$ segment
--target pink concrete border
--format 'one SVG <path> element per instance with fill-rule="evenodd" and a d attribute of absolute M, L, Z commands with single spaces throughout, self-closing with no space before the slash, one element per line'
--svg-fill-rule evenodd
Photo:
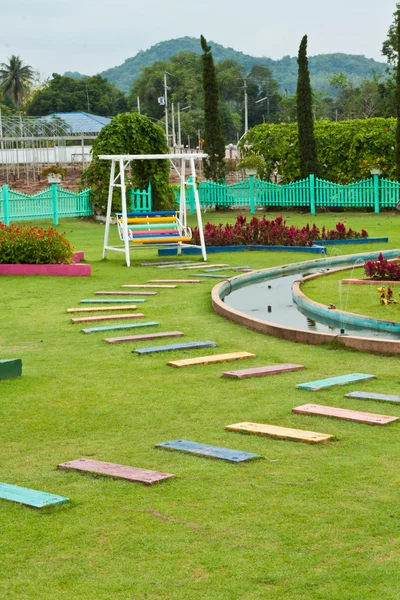
<path fill-rule="evenodd" d="M 82 251 L 76 251 L 73 257 L 73 263 L 79 263 L 83 261 L 84 259 L 84 252 Z"/>
<path fill-rule="evenodd" d="M 370 279 L 343 279 L 342 284 L 366 285 L 394 285 L 398 284 L 399 286 L 400 282 L 399 280 L 395 281 L 384 280 Z"/>
<path fill-rule="evenodd" d="M 26 275 L 61 276 L 91 276 L 91 265 L 87 264 L 47 264 L 43 265 L 27 264 L 0 264 L 0 275 Z"/>

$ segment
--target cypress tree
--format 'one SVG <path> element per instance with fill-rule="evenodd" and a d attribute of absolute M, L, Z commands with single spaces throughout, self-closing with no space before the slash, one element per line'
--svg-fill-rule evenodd
<path fill-rule="evenodd" d="M 396 148 L 395 152 L 396 168 L 396 177 L 399 182 L 400 180 L 400 62 L 399 58 L 400 54 L 400 6 L 396 12 L 396 36 L 397 58 L 396 81 L 396 115 L 397 119 L 396 136 Z"/>
<path fill-rule="evenodd" d="M 222 130 L 222 122 L 219 110 L 219 93 L 213 56 L 205 38 L 201 35 L 201 45 L 203 50 L 202 61 L 202 72 L 204 96 L 204 116 L 205 120 L 204 149 L 208 156 L 204 163 L 204 173 L 207 179 L 217 181 L 221 181 L 225 176 L 225 142 Z"/>
<path fill-rule="evenodd" d="M 297 96 L 297 111 L 298 131 L 300 155 L 300 167 L 301 177 L 304 178 L 311 174 L 317 174 L 318 168 L 316 144 L 314 133 L 314 129 L 312 109 L 312 93 L 308 66 L 307 49 L 307 34 L 302 39 L 299 49 L 298 58 L 298 80 L 296 96 Z"/>

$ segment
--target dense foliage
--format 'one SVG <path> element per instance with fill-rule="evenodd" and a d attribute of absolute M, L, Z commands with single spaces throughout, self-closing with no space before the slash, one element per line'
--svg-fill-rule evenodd
<path fill-rule="evenodd" d="M 203 36 L 201 36 L 201 45 L 203 50 L 202 61 L 202 76 L 204 96 L 204 151 L 208 156 L 204 161 L 204 173 L 207 179 L 215 181 L 222 181 L 225 175 L 225 142 L 222 130 L 222 122 L 219 110 L 219 93 L 214 62 L 210 47 Z"/>
<path fill-rule="evenodd" d="M 314 124 L 319 162 L 319 173 L 322 178 L 339 183 L 348 183 L 370 176 L 370 169 L 379 167 L 385 177 L 393 178 L 395 170 L 395 141 L 396 119 L 374 118 L 370 119 L 335 122 L 323 121 Z M 276 125 L 261 124 L 250 130 L 242 142 L 243 147 L 247 146 L 247 154 L 258 154 L 264 158 L 268 176 L 277 168 L 284 184 L 300 178 L 298 137 L 296 124 L 283 123 Z"/>
<path fill-rule="evenodd" d="M 72 245 L 66 238 L 64 233 L 59 233 L 55 228 L 44 229 L 27 225 L 13 225 L 7 226 L 0 223 L 0 264 L 66 264 L 71 263 L 74 253 Z"/>
<path fill-rule="evenodd" d="M 28 115 L 40 116 L 50 114 L 54 112 L 62 112 L 83 111 L 102 116 L 112 116 L 127 110 L 127 101 L 124 93 L 99 75 L 79 79 L 53 74 L 53 78 L 34 93 L 26 108 Z"/>
<path fill-rule="evenodd" d="M 380 280 L 389 280 L 395 281 L 400 280 L 400 264 L 395 262 L 390 262 L 383 257 L 382 253 L 380 253 L 376 261 L 365 261 L 364 268 L 365 274 L 368 278 Z"/>
<path fill-rule="evenodd" d="M 396 115 L 397 119 L 396 136 L 396 176 L 398 181 L 400 181 L 400 61 L 397 61 L 396 76 Z M 397 52 L 398 56 L 400 53 L 400 5 L 398 8 L 395 21 L 396 25 L 396 32 Z"/>
<path fill-rule="evenodd" d="M 300 175 L 304 178 L 311 174 L 317 174 L 318 170 L 317 162 L 318 164 L 316 145 L 314 134 L 312 95 L 307 54 L 307 35 L 302 38 L 299 49 L 298 58 L 298 82 L 296 94 L 297 106 L 297 118 L 300 161 Z"/>
<path fill-rule="evenodd" d="M 161 42 L 144 51 L 140 51 L 133 57 L 126 59 L 122 64 L 102 72 L 100 75 L 127 92 L 135 80 L 140 76 L 142 69 L 151 65 L 157 61 L 168 61 L 170 57 L 180 52 L 201 53 L 198 43 L 198 39 L 193 37 L 182 37 Z M 348 75 L 352 85 L 357 86 L 365 79 L 371 76 L 372 70 L 378 74 L 384 73 L 386 64 L 359 55 L 352 55 L 341 53 L 334 53 L 314 56 L 309 59 L 311 82 L 315 89 L 324 90 L 329 87 L 329 79 L 336 73 L 342 72 Z M 297 81 L 297 62 L 295 57 L 285 56 L 277 61 L 267 57 L 254 57 L 212 41 L 214 61 L 218 63 L 229 60 L 236 62 L 248 72 L 256 65 L 270 69 L 274 78 L 278 81 L 281 89 L 287 90 L 289 94 L 295 93 Z"/>
<path fill-rule="evenodd" d="M 102 213 L 106 211 L 110 174 L 110 161 L 98 159 L 99 155 L 114 155 L 129 154 L 133 155 L 148 154 L 164 154 L 168 152 L 164 131 L 143 115 L 125 113 L 115 116 L 110 123 L 102 129 L 92 146 L 92 152 L 93 160 L 82 176 L 82 183 L 84 187 L 91 187 L 91 201 L 96 212 Z M 173 201 L 173 193 L 169 181 L 170 166 L 167 160 L 140 160 L 131 162 L 131 175 L 127 182 L 127 198 L 131 188 L 146 189 L 150 180 L 152 184 L 153 204 L 155 209 L 169 208 Z M 113 211 L 121 210 L 120 195 L 114 187 Z"/>
<path fill-rule="evenodd" d="M 240 215 L 234 224 L 217 225 L 207 222 L 204 227 L 204 237 L 206 246 L 263 245 L 302 246 L 312 246 L 314 241 L 325 239 L 345 239 L 361 237 L 368 237 L 368 233 L 364 230 L 357 232 L 351 229 L 347 229 L 342 223 L 337 223 L 336 229 L 327 229 L 324 225 L 321 231 L 315 224 L 311 228 L 309 224 L 301 228 L 293 225 L 287 226 L 285 220 L 280 216 L 272 220 L 254 217 L 248 222 L 246 217 Z M 194 228 L 192 244 L 200 244 L 199 228 Z"/>

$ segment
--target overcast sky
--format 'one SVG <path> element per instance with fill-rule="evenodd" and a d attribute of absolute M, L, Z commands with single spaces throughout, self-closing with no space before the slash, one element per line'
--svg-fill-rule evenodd
<path fill-rule="evenodd" d="M 242 0 L 82 0 L 0 0 L 1 37 L 0 42 L 0 63 L 14 53 L 46 76 L 54 72 L 77 71 L 87 74 L 93 74 L 122 63 L 127 58 L 161 41 L 173 38 L 204 35 L 208 39 L 255 56 L 266 56 L 276 59 L 286 55 L 296 56 L 301 37 L 307 32 L 309 38 L 308 55 L 340 52 L 363 55 L 383 61 L 380 51 L 395 9 L 395 0 L 251 0 L 247 2 Z"/>

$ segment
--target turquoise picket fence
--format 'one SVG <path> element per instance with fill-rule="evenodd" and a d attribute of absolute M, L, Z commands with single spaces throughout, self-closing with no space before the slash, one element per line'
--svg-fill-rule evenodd
<path fill-rule="evenodd" d="M 378 214 L 381 208 L 394 209 L 399 205 L 400 195 L 400 184 L 394 180 L 381 179 L 377 174 L 365 180 L 343 185 L 317 178 L 312 174 L 308 178 L 298 181 L 283 185 L 261 180 L 252 176 L 245 180 L 230 185 L 208 181 L 202 181 L 198 186 L 199 199 L 201 207 L 205 209 L 217 206 L 224 208 L 249 208 L 251 213 L 255 212 L 257 208 L 269 207 L 288 208 L 299 208 L 308 209 L 311 214 L 316 214 L 317 209 L 330 209 L 339 208 L 373 210 Z M 194 213 L 194 195 L 192 185 L 186 187 L 190 212 Z M 175 200 L 179 201 L 179 191 Z"/>
<path fill-rule="evenodd" d="M 14 190 L 5 185 L 0 188 L 0 220 L 7 225 L 12 221 L 42 219 L 53 218 L 53 225 L 58 225 L 59 218 L 70 217 L 90 216 L 94 213 L 90 203 L 90 189 L 77 193 L 62 188 L 53 183 L 49 188 L 31 196 Z"/>
<path fill-rule="evenodd" d="M 147 190 L 139 190 L 131 189 L 131 203 L 130 210 L 133 212 L 148 212 L 152 211 L 152 191 L 151 182 L 149 182 Z"/>

